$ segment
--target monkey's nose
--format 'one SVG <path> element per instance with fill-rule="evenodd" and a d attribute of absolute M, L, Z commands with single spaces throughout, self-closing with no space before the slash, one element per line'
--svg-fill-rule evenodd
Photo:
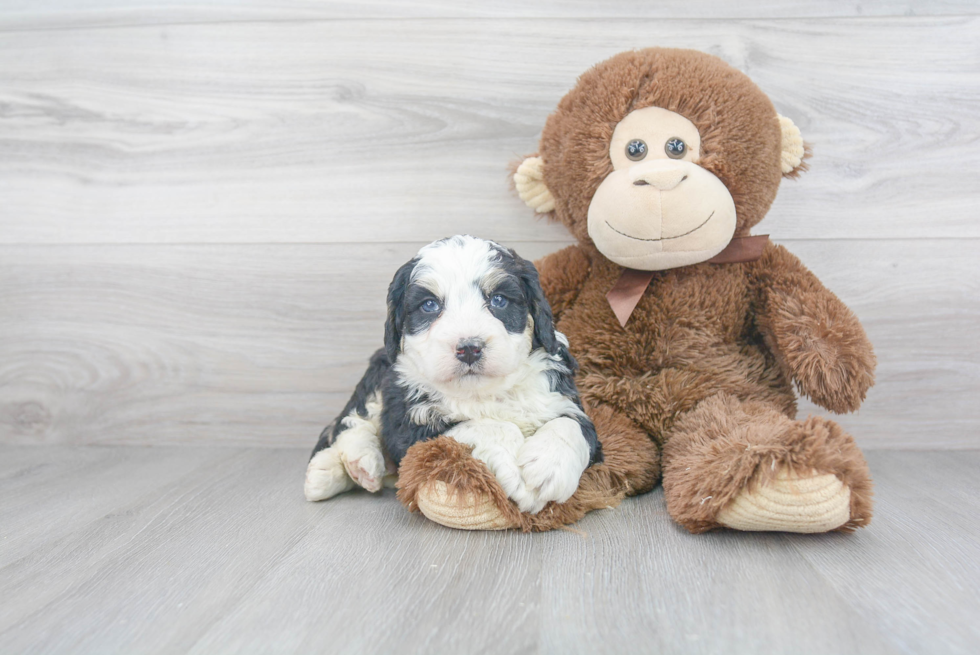
<path fill-rule="evenodd" d="M 635 167 L 639 170 L 631 171 L 631 176 L 634 186 L 643 186 L 650 185 L 662 191 L 668 191 L 674 188 L 687 178 L 685 171 L 674 168 L 655 168 Z"/>
<path fill-rule="evenodd" d="M 455 352 L 457 359 L 468 365 L 472 365 L 482 357 L 482 351 L 485 343 L 482 339 L 472 338 L 460 340 L 457 344 Z"/>

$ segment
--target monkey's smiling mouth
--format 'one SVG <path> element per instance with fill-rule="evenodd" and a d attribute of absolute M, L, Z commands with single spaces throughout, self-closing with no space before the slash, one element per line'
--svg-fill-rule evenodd
<path fill-rule="evenodd" d="M 631 239 L 646 242 L 657 242 L 665 240 L 670 240 L 684 237 L 698 230 L 708 223 L 714 215 L 715 211 L 712 211 L 706 219 L 700 224 L 694 228 L 682 234 L 670 237 L 663 237 L 659 239 L 647 239 L 635 237 L 618 230 L 607 221 L 604 221 L 608 227 L 619 234 Z"/>

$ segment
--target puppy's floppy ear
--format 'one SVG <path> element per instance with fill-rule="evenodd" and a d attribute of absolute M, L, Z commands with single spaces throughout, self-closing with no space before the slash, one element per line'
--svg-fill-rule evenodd
<path fill-rule="evenodd" d="M 511 251 L 519 270 L 519 274 L 524 294 L 528 304 L 528 310 L 534 324 L 533 333 L 532 349 L 544 348 L 549 354 L 557 354 L 559 345 L 556 339 L 552 313 L 549 303 L 545 297 L 539 281 L 538 273 L 532 262 L 523 259 Z"/>
<path fill-rule="evenodd" d="M 411 275 L 417 262 L 416 257 L 399 268 L 389 286 L 387 298 L 387 317 L 385 325 L 385 334 L 384 339 L 385 349 L 389 359 L 393 364 L 400 350 L 405 314 L 404 300 L 406 291 L 411 279 Z"/>

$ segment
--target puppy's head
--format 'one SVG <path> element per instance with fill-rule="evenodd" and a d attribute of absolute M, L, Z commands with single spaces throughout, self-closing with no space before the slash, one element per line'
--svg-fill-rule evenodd
<path fill-rule="evenodd" d="M 513 252 L 492 242 L 468 236 L 456 236 L 435 242 L 422 248 L 417 256 L 399 269 L 389 287 L 385 345 L 390 359 L 440 387 L 478 388 L 515 372 L 533 350 L 541 348 L 554 355 L 558 348 L 550 308 L 542 292 L 534 266 Z"/>

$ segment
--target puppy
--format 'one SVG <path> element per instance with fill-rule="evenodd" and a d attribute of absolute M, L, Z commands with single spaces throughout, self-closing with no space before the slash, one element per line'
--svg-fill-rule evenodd
<path fill-rule="evenodd" d="M 372 492 L 380 490 L 386 473 L 393 473 L 411 445 L 444 434 L 473 447 L 472 455 L 485 463 L 510 498 L 524 511 L 537 513 L 550 501 L 565 501 L 575 492 L 584 469 L 603 460 L 595 429 L 583 410 L 573 379 L 577 365 L 568 351 L 566 338 L 554 329 L 551 310 L 543 294 L 533 264 L 493 242 L 467 236 L 454 236 L 425 246 L 396 273 L 388 291 L 385 347 L 372 356 L 369 367 L 340 416 L 322 432 L 308 466 L 304 490 L 308 501 L 324 500 L 358 485 Z"/>

